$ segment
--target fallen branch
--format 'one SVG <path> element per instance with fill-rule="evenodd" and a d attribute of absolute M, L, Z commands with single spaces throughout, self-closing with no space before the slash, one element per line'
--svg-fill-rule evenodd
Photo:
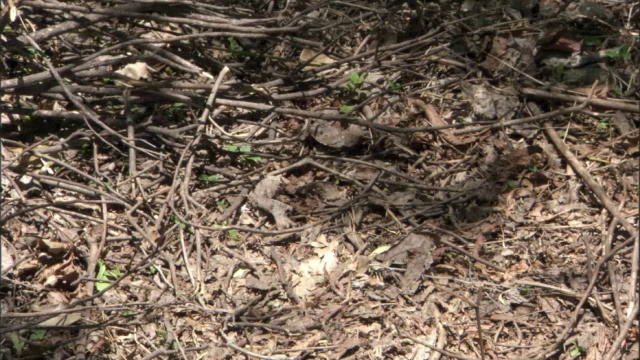
<path fill-rule="evenodd" d="M 632 103 L 627 103 L 618 101 L 594 98 L 589 99 L 588 97 L 555 93 L 545 91 L 531 88 L 524 88 L 520 90 L 522 94 L 551 100 L 571 102 L 589 102 L 589 104 L 601 107 L 618 110 L 636 113 L 640 113 L 640 105 L 638 102 Z"/>

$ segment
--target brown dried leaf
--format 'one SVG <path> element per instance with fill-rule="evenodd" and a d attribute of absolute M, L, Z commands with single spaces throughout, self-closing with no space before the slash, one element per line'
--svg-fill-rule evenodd
<path fill-rule="evenodd" d="M 9 247 L 6 239 L 3 236 L 1 239 L 1 246 L 0 250 L 1 260 L 0 264 L 1 268 L 1 272 L 3 275 L 7 275 L 7 271 L 14 266 L 15 253 L 12 247 Z"/>
<path fill-rule="evenodd" d="M 471 105 L 475 116 L 483 119 L 492 120 L 509 120 L 515 113 L 516 108 L 519 106 L 519 102 L 515 96 L 509 96 L 497 93 L 485 85 L 467 85 L 469 84 L 461 86 L 467 96 L 471 101 Z"/>
<path fill-rule="evenodd" d="M 364 136 L 365 132 L 363 127 L 357 125 L 351 124 L 345 129 L 340 123 L 334 122 L 319 121 L 315 125 L 311 134 L 314 139 L 321 144 L 332 148 L 339 149 L 352 147 L 358 144 Z"/>
<path fill-rule="evenodd" d="M 149 79 L 149 75 L 150 67 L 144 62 L 135 62 L 137 63 L 128 64 L 121 69 L 116 71 L 116 73 L 123 75 L 135 80 L 145 79 Z"/>
<path fill-rule="evenodd" d="M 292 210 L 292 207 L 280 201 L 273 199 L 278 192 L 281 185 L 286 184 L 286 179 L 281 175 L 276 176 L 268 176 L 257 184 L 255 188 L 248 196 L 249 200 L 257 207 L 269 213 L 273 216 L 277 228 L 282 229 L 290 227 L 296 224 L 288 218 L 286 214 L 288 211 Z"/>
<path fill-rule="evenodd" d="M 407 267 L 402 279 L 402 288 L 404 292 L 413 293 L 417 290 L 421 282 L 421 275 L 433 264 L 432 252 L 434 245 L 432 240 L 423 235 L 417 234 L 410 234 L 386 254 L 384 258 L 384 262 L 401 263 L 406 263 Z"/>
<path fill-rule="evenodd" d="M 446 126 L 451 125 L 442 118 L 435 107 L 430 104 L 425 104 L 422 100 L 413 99 L 412 102 L 416 105 L 422 110 L 432 126 L 438 127 L 439 126 Z M 464 145 L 472 142 L 477 140 L 477 138 L 473 136 L 459 136 L 455 135 L 453 129 L 445 129 L 440 131 L 441 136 L 448 142 L 453 145 Z"/>
<path fill-rule="evenodd" d="M 297 195 L 313 197 L 318 198 L 322 200 L 326 203 L 332 203 L 346 198 L 345 193 L 338 188 L 335 184 L 331 183 L 323 182 L 319 181 L 315 181 L 304 185 L 296 189 L 296 193 Z"/>
<path fill-rule="evenodd" d="M 42 244 L 45 251 L 52 255 L 56 256 L 60 256 L 65 254 L 71 249 L 72 245 L 71 243 L 64 242 L 50 241 L 42 239 Z"/>
<path fill-rule="evenodd" d="M 303 68 L 303 72 L 314 68 L 320 66 L 334 63 L 336 61 L 326 55 L 322 54 L 310 49 L 303 49 L 300 54 L 299 59 L 301 63 L 305 63 L 310 60 L 312 61 L 308 65 Z"/>

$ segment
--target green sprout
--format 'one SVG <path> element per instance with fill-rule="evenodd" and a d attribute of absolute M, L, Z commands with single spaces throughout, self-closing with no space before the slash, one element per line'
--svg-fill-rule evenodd
<path fill-rule="evenodd" d="M 624 46 L 616 49 L 606 50 L 604 55 L 612 59 L 619 60 L 621 59 L 625 61 L 630 61 L 631 59 L 631 54 L 628 47 Z"/>
<path fill-rule="evenodd" d="M 243 50 L 242 49 L 241 47 L 238 43 L 237 40 L 233 37 L 228 37 L 227 39 L 229 43 L 229 49 L 231 52 L 232 53 L 236 53 Z"/>
<path fill-rule="evenodd" d="M 264 161 L 260 156 L 256 155 L 252 155 L 248 154 L 253 150 L 250 145 L 246 145 L 225 144 L 223 147 L 224 150 L 231 152 L 244 154 L 239 157 L 243 161 L 247 161 L 251 162 L 260 163 Z"/>
<path fill-rule="evenodd" d="M 47 331 L 48 330 L 42 329 L 32 329 L 29 338 L 32 341 L 39 341 L 45 338 Z"/>
<path fill-rule="evenodd" d="M 225 209 L 229 207 L 229 205 L 224 201 L 217 201 L 216 204 L 218 207 Z"/>
<path fill-rule="evenodd" d="M 205 183 L 209 183 L 214 182 L 220 180 L 221 176 L 217 174 L 211 175 L 205 174 L 201 174 L 198 179 L 203 182 Z"/>
<path fill-rule="evenodd" d="M 11 341 L 15 351 L 18 356 L 20 356 L 25 346 L 25 342 L 20 338 L 16 332 L 12 332 L 8 334 L 8 336 Z"/>
<path fill-rule="evenodd" d="M 105 263 L 103 259 L 98 259 L 98 273 L 96 277 L 99 280 L 95 283 L 95 287 L 98 292 L 102 291 L 109 287 L 112 281 L 116 280 L 122 276 L 122 273 L 119 266 L 112 270 L 108 270 Z"/>
<path fill-rule="evenodd" d="M 341 107 L 339 111 L 342 113 L 347 114 L 351 113 L 354 109 L 354 106 L 349 105 L 345 105 Z"/>
<path fill-rule="evenodd" d="M 362 84 L 366 78 L 366 76 L 355 72 L 354 72 L 350 74 L 350 80 L 353 85 L 358 86 L 362 85 Z"/>
<path fill-rule="evenodd" d="M 226 230 L 227 236 L 230 238 L 235 240 L 239 238 L 239 233 L 238 231 L 233 229 L 228 229 L 230 230 Z M 211 226 L 213 229 L 217 229 L 229 226 L 229 223 L 226 221 L 221 224 L 222 225 L 213 223 Z"/>
<path fill-rule="evenodd" d="M 387 85 L 388 89 L 392 91 L 397 91 L 401 89 L 401 85 L 397 82 L 395 81 L 389 81 Z"/>
<path fill-rule="evenodd" d="M 184 230 L 188 228 L 188 225 L 181 221 L 179 217 L 175 215 L 171 217 L 172 221 L 177 224 L 179 228 Z"/>
<path fill-rule="evenodd" d="M 571 343 L 575 346 L 574 347 L 570 352 L 571 357 L 575 358 L 585 354 L 585 349 L 582 347 L 578 345 L 577 341 L 573 340 Z"/>
<path fill-rule="evenodd" d="M 345 85 L 345 89 L 349 92 L 351 92 L 358 88 L 363 84 L 366 77 L 364 74 L 359 74 L 355 72 L 354 72 L 350 74 L 349 78 L 349 82 Z"/>

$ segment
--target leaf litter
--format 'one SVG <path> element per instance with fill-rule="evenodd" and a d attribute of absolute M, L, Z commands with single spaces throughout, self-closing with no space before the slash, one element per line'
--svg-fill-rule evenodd
<path fill-rule="evenodd" d="M 638 58 L 629 3 L 531 1 L 511 1 L 500 9 L 479 1 L 375 3 L 255 3 L 168 5 L 135 2 L 115 5 L 92 2 L 69 10 L 92 18 L 91 36 L 53 4 L 30 3 L 12 7 L 6 26 L 2 73 L 2 286 L 0 293 L 2 347 L 14 358 L 42 357 L 151 358 L 388 358 L 392 359 L 485 358 L 627 358 L 635 353 L 630 338 L 639 325 L 632 318 L 637 307 L 633 225 L 637 225 L 638 102 L 634 74 Z M 17 19 L 38 25 L 27 31 Z M 593 187 L 582 169 L 605 190 Z M 126 27 L 136 41 L 117 32 Z"/>

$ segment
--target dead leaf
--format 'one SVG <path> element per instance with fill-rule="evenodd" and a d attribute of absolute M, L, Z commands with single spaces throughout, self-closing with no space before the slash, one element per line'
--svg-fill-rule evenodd
<path fill-rule="evenodd" d="M 322 235 L 318 237 L 318 241 L 314 250 L 315 256 L 310 257 L 300 262 L 292 275 L 292 280 L 295 285 L 294 290 L 297 296 L 304 298 L 316 289 L 317 285 L 325 280 L 326 275 L 335 269 L 338 264 L 338 260 L 336 252 L 339 242 L 336 240 L 326 244 L 326 237 Z"/>
<path fill-rule="evenodd" d="M 517 97 L 504 95 L 491 90 L 487 85 L 473 85 L 465 84 L 461 86 L 468 99 L 470 99 L 472 108 L 474 115 L 478 118 L 489 120 L 507 120 L 511 119 L 520 104 Z"/>
<path fill-rule="evenodd" d="M 10 251 L 10 249 L 7 245 L 4 236 L 1 239 L 1 247 L 0 251 L 1 259 L 0 266 L 1 264 L 1 271 L 3 275 L 7 275 L 8 270 L 13 267 L 15 263 L 14 258 L 15 255 L 13 251 Z"/>
<path fill-rule="evenodd" d="M 253 274 L 247 277 L 245 286 L 252 289 L 264 291 L 268 291 L 272 289 L 278 282 L 272 277 L 268 277 L 262 276 L 259 278 Z"/>
<path fill-rule="evenodd" d="M 337 201 L 345 199 L 346 197 L 345 193 L 338 188 L 339 187 L 332 183 L 317 181 L 315 181 L 304 185 L 295 190 L 297 195 L 313 197 L 317 198 L 327 203 L 333 203 Z"/>
<path fill-rule="evenodd" d="M 123 75 L 135 80 L 145 79 L 149 80 L 149 75 L 150 67 L 144 62 L 137 62 L 132 64 L 128 64 L 121 69 L 116 71 L 116 73 Z"/>
<path fill-rule="evenodd" d="M 80 277 L 79 269 L 74 261 L 74 257 L 72 256 L 63 262 L 54 264 L 46 268 L 40 273 L 38 277 L 42 283 L 51 286 L 69 286 Z"/>
<path fill-rule="evenodd" d="M 422 110 L 432 126 L 436 127 L 452 125 L 441 117 L 437 110 L 434 106 L 430 104 L 426 104 L 422 101 L 417 99 L 413 99 L 412 102 L 416 105 Z M 471 136 L 459 136 L 455 135 L 453 129 L 444 129 L 439 132 L 444 140 L 453 145 L 463 145 L 468 144 L 477 140 L 477 137 Z"/>
<path fill-rule="evenodd" d="M 392 249 L 386 253 L 383 261 L 396 264 L 406 264 L 407 267 L 402 279 L 402 288 L 404 292 L 413 293 L 416 291 L 421 283 L 421 278 L 423 273 L 428 270 L 433 262 L 432 251 L 434 246 L 433 241 L 424 235 L 414 234 L 410 234 Z"/>
<path fill-rule="evenodd" d="M 319 66 L 335 63 L 335 60 L 323 54 L 310 49 L 303 49 L 300 54 L 299 59 L 301 63 L 305 63 L 311 60 L 311 62 L 303 68 L 303 71 L 311 70 Z"/>
<path fill-rule="evenodd" d="M 339 149 L 352 147 L 358 144 L 366 132 L 363 127 L 357 125 L 351 124 L 345 129 L 340 123 L 336 122 L 319 121 L 313 126 L 311 135 L 315 140 L 321 144 L 332 148 Z"/>
<path fill-rule="evenodd" d="M 273 199 L 279 191 L 281 185 L 286 184 L 286 179 L 281 175 L 276 176 L 268 176 L 257 184 L 254 190 L 248 195 L 248 199 L 257 207 L 271 214 L 273 217 L 276 224 L 276 228 L 282 229 L 294 226 L 296 224 L 288 218 L 286 213 L 294 208 L 278 200 Z"/>
<path fill-rule="evenodd" d="M 49 326 L 68 326 L 74 324 L 82 319 L 82 312 L 73 312 L 75 313 L 64 314 L 60 314 L 53 317 L 38 324 L 38 326 L 46 327 Z M 48 311 L 54 311 L 64 309 L 64 308 L 61 304 L 55 308 Z"/>
<path fill-rule="evenodd" d="M 43 250 L 50 254 L 54 256 L 61 256 L 67 253 L 71 248 L 71 244 L 64 242 L 50 241 L 42 239 Z"/>

